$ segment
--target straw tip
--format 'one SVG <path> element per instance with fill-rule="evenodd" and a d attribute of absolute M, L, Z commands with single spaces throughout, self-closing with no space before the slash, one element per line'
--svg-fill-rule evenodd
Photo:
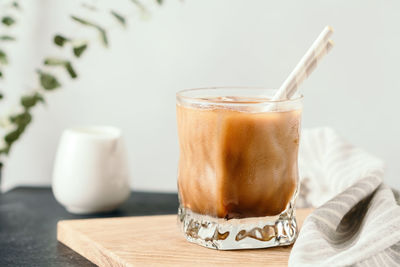
<path fill-rule="evenodd" d="M 329 31 L 334 32 L 334 30 L 332 26 L 328 25 L 326 27 Z"/>

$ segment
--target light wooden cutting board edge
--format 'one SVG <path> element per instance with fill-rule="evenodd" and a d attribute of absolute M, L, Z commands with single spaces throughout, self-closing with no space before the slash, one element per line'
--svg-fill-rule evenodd
<path fill-rule="evenodd" d="M 151 216 L 143 216 L 125 217 L 84 219 L 59 221 L 57 225 L 57 240 L 59 241 L 73 250 L 93 263 L 99 266 L 133 266 L 132 263 L 127 261 L 120 257 L 111 250 L 108 249 L 100 244 L 95 242 L 85 235 L 85 233 L 73 227 L 81 222 L 87 222 L 91 220 L 95 221 L 102 220 L 114 220 L 118 221 L 125 220 L 131 220 L 134 218 L 141 219 L 139 218 L 158 217 L 166 217 L 177 216 L 175 215 L 155 215 Z M 308 214 L 312 212 L 312 209 L 302 209 L 302 213 Z M 298 222 L 300 229 L 304 220 Z M 85 248 L 77 250 L 74 248 Z M 200 247 L 199 247 L 199 249 L 205 249 Z"/>
<path fill-rule="evenodd" d="M 79 223 L 80 221 L 97 220 L 120 220 L 133 218 L 132 217 L 127 217 L 97 218 L 86 219 L 66 220 L 62 220 L 57 223 L 57 240 L 73 250 L 93 263 L 99 266 L 103 266 L 106 264 L 109 266 L 133 266 L 129 263 L 119 257 L 111 251 L 97 243 L 94 242 L 83 233 L 74 228 L 70 225 L 70 222 Z M 139 216 L 133 216 L 136 218 L 168 216 L 172 216 L 171 215 L 161 215 Z M 78 251 L 74 249 L 76 247 L 86 247 L 86 250 Z M 109 261 L 110 258 L 114 260 L 114 262 Z"/>

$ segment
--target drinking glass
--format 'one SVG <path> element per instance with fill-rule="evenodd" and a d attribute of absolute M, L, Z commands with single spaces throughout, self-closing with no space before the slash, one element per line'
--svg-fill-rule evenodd
<path fill-rule="evenodd" d="M 289 245 L 296 239 L 298 231 L 295 216 L 294 204 L 298 190 L 298 151 L 301 123 L 302 103 L 303 95 L 297 94 L 288 100 L 270 101 L 277 90 L 261 88 L 222 87 L 224 88 L 207 88 L 184 90 L 177 93 L 176 102 L 179 143 L 180 153 L 178 171 L 178 186 L 180 206 L 178 216 L 183 232 L 187 240 L 210 248 L 225 250 L 259 248 Z"/>

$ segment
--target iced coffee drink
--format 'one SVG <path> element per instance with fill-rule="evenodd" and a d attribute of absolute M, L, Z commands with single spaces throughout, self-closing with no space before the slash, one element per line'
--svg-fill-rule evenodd
<path fill-rule="evenodd" d="M 300 130 L 302 99 L 298 96 L 290 100 L 273 102 L 269 100 L 273 94 L 274 90 L 247 88 L 218 88 L 216 89 L 197 89 L 183 91 L 177 94 L 177 118 L 180 154 L 178 170 L 178 186 L 180 202 L 179 214 L 185 236 L 190 241 L 209 247 L 219 249 L 240 249 L 286 245 L 293 242 L 297 234 L 296 222 L 294 217 L 293 204 L 298 186 L 298 167 L 297 162 Z"/>

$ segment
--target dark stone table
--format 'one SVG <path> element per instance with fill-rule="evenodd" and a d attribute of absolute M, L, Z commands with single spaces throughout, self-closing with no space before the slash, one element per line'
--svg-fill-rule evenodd
<path fill-rule="evenodd" d="M 157 193 L 133 192 L 128 201 L 117 210 L 111 213 L 104 214 L 82 215 L 74 215 L 67 212 L 54 198 L 50 188 L 28 188 L 24 187 L 15 189 L 11 191 L 0 195 L 0 266 L 93 266 L 93 264 L 56 240 L 56 225 L 59 220 L 70 219 L 131 216 L 165 214 L 172 214 L 177 212 L 178 202 L 177 194 Z"/>

